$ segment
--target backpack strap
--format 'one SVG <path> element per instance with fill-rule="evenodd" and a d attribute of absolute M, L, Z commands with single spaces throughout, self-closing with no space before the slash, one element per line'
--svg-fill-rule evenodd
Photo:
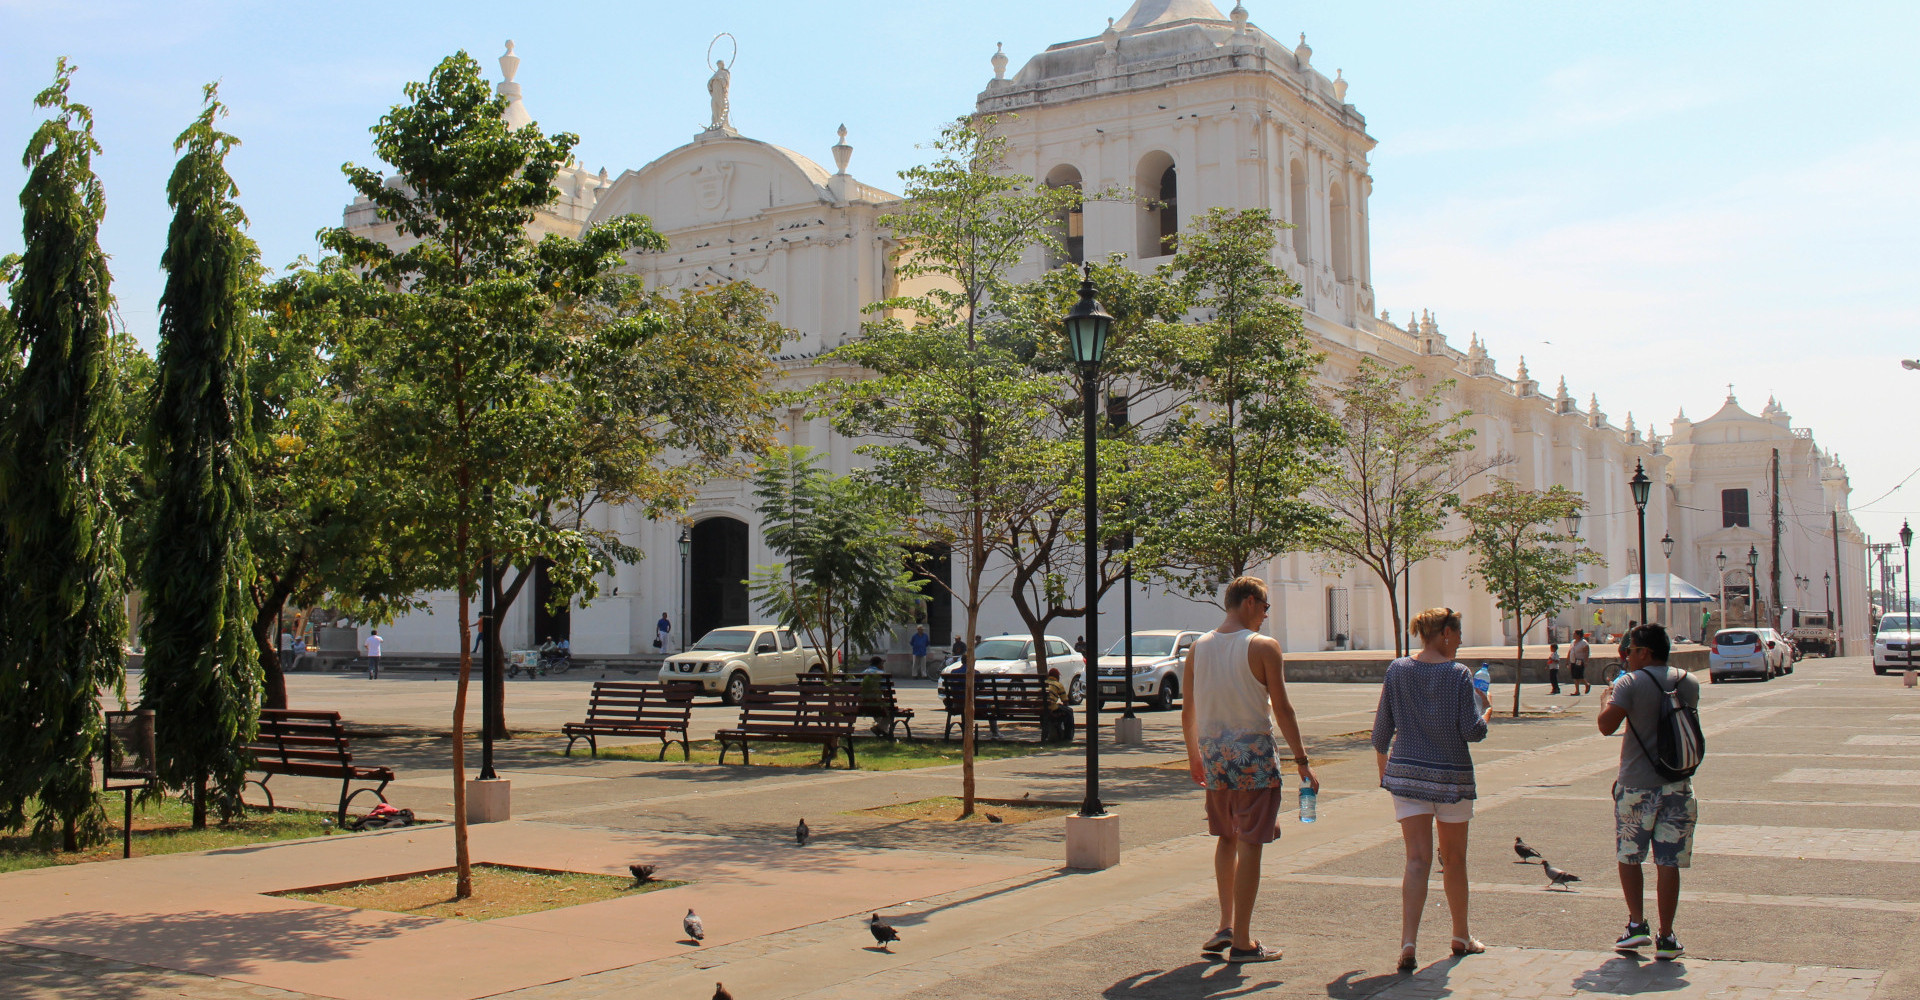
<path fill-rule="evenodd" d="M 1634 738 L 1642 750 L 1644 755 L 1649 762 L 1657 760 L 1655 753 L 1650 749 L 1646 747 L 1645 743 L 1633 726 L 1630 711 L 1628 711 L 1625 720 L 1628 731 Z M 1659 681 L 1645 667 L 1633 673 L 1645 672 L 1651 681 L 1656 684 L 1656 688 L 1664 695 L 1670 693 L 1664 688 L 1660 687 Z"/>

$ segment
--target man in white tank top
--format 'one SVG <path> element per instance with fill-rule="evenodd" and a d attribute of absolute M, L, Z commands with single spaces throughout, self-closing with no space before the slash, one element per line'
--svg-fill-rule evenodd
<path fill-rule="evenodd" d="M 1220 929 L 1202 946 L 1205 953 L 1225 951 L 1227 962 L 1277 961 L 1282 952 L 1252 939 L 1249 922 L 1258 892 L 1262 847 L 1279 836 L 1277 818 L 1284 796 L 1274 733 L 1275 722 L 1291 750 L 1301 783 L 1318 791 L 1285 686 L 1283 656 L 1277 640 L 1259 633 L 1269 609 L 1264 581 L 1243 576 L 1228 584 L 1224 597 L 1226 616 L 1220 627 L 1195 641 L 1183 669 L 1182 724 L 1192 778 L 1205 787 L 1209 831 L 1216 839 L 1215 867 L 1221 914 Z"/>

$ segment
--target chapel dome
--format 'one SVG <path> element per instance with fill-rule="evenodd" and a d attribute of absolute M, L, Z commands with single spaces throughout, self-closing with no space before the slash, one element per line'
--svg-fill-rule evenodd
<path fill-rule="evenodd" d="M 1113 24 L 1114 30 L 1121 33 L 1137 32 L 1187 21 L 1209 21 L 1223 23 L 1231 23 L 1210 0 L 1136 0 L 1127 12 Z"/>

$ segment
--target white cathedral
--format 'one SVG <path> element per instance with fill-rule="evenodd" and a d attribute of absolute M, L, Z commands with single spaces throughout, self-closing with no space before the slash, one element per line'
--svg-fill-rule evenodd
<path fill-rule="evenodd" d="M 1654 551 L 1647 571 L 1672 573 L 1746 608 L 1749 551 L 1759 553 L 1759 596 L 1772 609 L 1778 535 L 1779 606 L 1838 610 L 1849 653 L 1867 649 L 1864 536 L 1849 514 L 1847 471 L 1772 399 L 1756 416 L 1732 398 L 1698 422 L 1676 416 L 1669 435 L 1610 421 L 1593 396 L 1582 409 L 1562 381 L 1546 394 L 1521 363 L 1504 375 L 1477 336 L 1461 351 L 1426 312 L 1399 325 L 1377 310 L 1369 263 L 1370 137 L 1340 75 L 1321 72 L 1304 37 L 1288 46 L 1251 23 L 1242 5 L 1223 16 L 1210 0 L 1140 0 L 1096 35 L 1050 46 L 1009 77 L 1007 55 L 996 50 L 976 111 L 999 117 L 1012 169 L 1050 184 L 1137 191 L 1143 202 L 1092 201 L 1063 223 L 1072 259 L 1123 253 L 1140 269 L 1165 263 L 1163 239 L 1214 207 L 1261 209 L 1290 224 L 1276 261 L 1301 284 L 1306 325 L 1326 359 L 1321 378 L 1333 385 L 1367 356 L 1457 382 L 1449 403 L 1470 412 L 1476 449 L 1515 457 L 1495 474 L 1539 490 L 1557 483 L 1584 494 L 1589 506 L 1576 531 L 1605 560 L 1581 572 L 1596 587 L 1638 570 L 1641 560 L 1629 480 L 1639 462 L 1656 484 L 1647 511 L 1647 539 L 1673 538 L 1672 556 Z M 777 296 L 776 320 L 793 332 L 780 360 L 789 385 L 848 374 L 817 359 L 859 332 L 865 306 L 895 292 L 886 214 L 900 196 L 852 177 L 845 128 L 832 148 L 833 171 L 799 153 L 742 135 L 730 123 L 724 64 L 710 85 L 712 124 L 686 144 L 618 177 L 571 167 L 557 181 L 562 197 L 535 221 L 536 230 L 574 235 L 606 218 L 642 214 L 671 242 L 668 252 L 637 257 L 634 268 L 656 287 L 682 289 L 746 280 Z M 501 632 L 511 649 L 566 634 L 576 658 L 652 660 L 655 620 L 668 613 L 678 645 L 714 627 L 760 619 L 742 583 L 754 565 L 778 561 L 765 547 L 747 483 L 713 481 L 681 521 L 653 522 L 635 510 L 606 510 L 603 523 L 647 554 L 638 564 L 619 566 L 592 604 L 549 615 L 543 591 L 516 602 Z M 1382 585 L 1363 570 L 1343 571 L 1316 553 L 1293 553 L 1264 566 L 1274 608 L 1266 629 L 1290 651 L 1393 648 L 1394 631 Z M 1463 612 L 1468 644 L 1510 643 L 1510 624 L 1469 578 L 1465 554 L 1419 563 L 1409 583 L 1414 608 L 1445 604 Z M 407 615 L 384 629 L 387 656 L 456 651 L 452 596 L 435 595 L 432 611 Z M 820 415 L 794 410 L 783 423 L 785 443 L 814 447 L 836 472 L 860 465 L 855 442 L 835 434 Z M 1135 594 L 1135 628 L 1212 627 L 1217 610 L 1146 587 Z M 499 88 L 514 126 L 531 121 L 514 78 L 519 61 L 508 42 Z M 996 594 L 982 616 L 983 634 L 1024 631 L 1010 599 Z M 935 588 L 926 616 L 937 647 L 951 641 L 954 604 Z M 374 238 L 395 238 L 364 199 L 345 209 L 346 225 Z M 1103 602 L 1100 636 L 1122 635 L 1117 591 Z M 1675 610 L 1676 633 L 1698 637 L 1698 609 Z M 1570 607 L 1561 626 L 1591 624 L 1591 608 Z"/>

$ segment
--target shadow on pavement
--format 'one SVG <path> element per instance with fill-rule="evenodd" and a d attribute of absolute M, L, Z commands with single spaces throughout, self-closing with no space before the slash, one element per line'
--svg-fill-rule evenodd
<path fill-rule="evenodd" d="M 1410 977 L 1406 974 L 1389 973 L 1359 978 L 1363 970 L 1353 970 L 1343 974 L 1335 980 L 1327 984 L 1327 995 L 1336 1000 L 1362 1000 L 1373 997 L 1402 982 L 1408 981 Z"/>
<path fill-rule="evenodd" d="M 225 913 L 201 910 L 164 914 L 123 915 L 93 911 L 68 914 L 22 925 L 12 934 L 19 944 L 85 954 L 110 954 L 120 961 L 175 967 L 182 964 L 203 975 L 225 976 L 251 973 L 268 964 L 333 961 L 352 957 L 360 945 L 440 923 L 435 918 L 395 916 L 373 923 L 344 908 L 301 907 L 246 913 Z"/>
<path fill-rule="evenodd" d="M 1108 998 L 1204 998 L 1228 998 L 1254 995 L 1281 985 L 1280 981 L 1245 982 L 1245 969 L 1241 966 L 1220 961 L 1200 961 L 1168 970 L 1152 970 L 1128 976 L 1102 991 L 1101 996 Z"/>
<path fill-rule="evenodd" d="M 1684 964 L 1679 962 L 1642 961 L 1625 957 L 1614 957 L 1575 978 L 1572 988 L 1584 992 L 1629 995 L 1675 991 L 1687 988 L 1691 984 L 1685 977 L 1686 970 Z"/>

